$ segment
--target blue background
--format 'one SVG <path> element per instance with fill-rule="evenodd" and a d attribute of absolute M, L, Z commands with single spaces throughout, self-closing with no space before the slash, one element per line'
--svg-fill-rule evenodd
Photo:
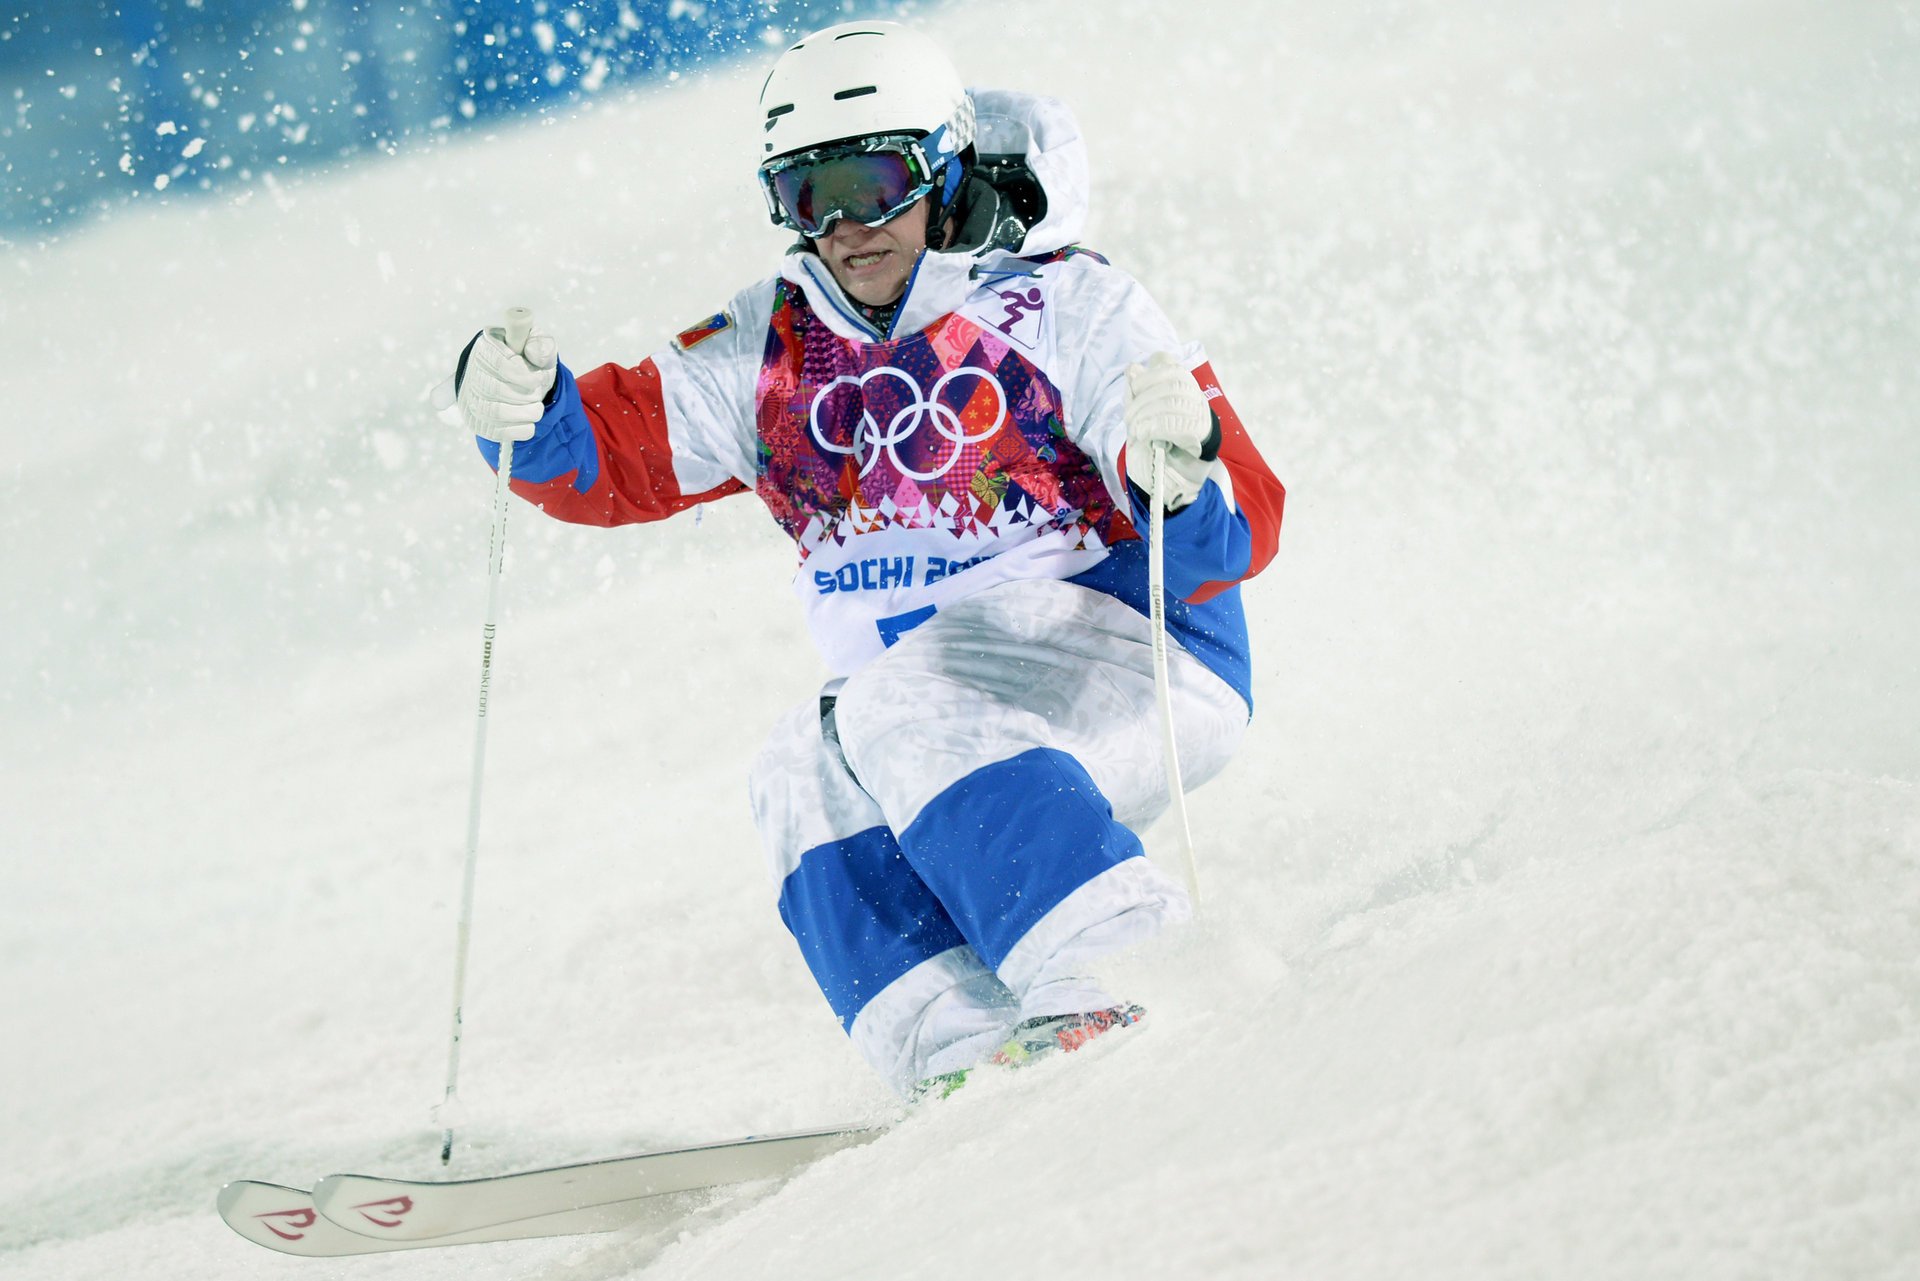
<path fill-rule="evenodd" d="M 0 235 L 29 238 L 133 200 L 170 200 L 261 179 L 275 170 L 412 147 L 513 114 L 582 109 L 600 94 L 744 55 L 766 58 L 797 35 L 848 18 L 926 9 L 894 0 L 276 0 L 40 0 L 0 4 Z"/>

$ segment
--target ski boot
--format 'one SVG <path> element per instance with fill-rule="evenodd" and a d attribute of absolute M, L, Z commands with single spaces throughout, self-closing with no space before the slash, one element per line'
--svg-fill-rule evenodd
<path fill-rule="evenodd" d="M 1143 1007 L 1132 1004 L 1096 1011 L 1037 1017 L 1017 1025 L 1012 1036 L 983 1061 L 983 1065 L 1013 1068 L 1024 1066 L 1056 1053 L 1073 1051 L 1105 1033 L 1139 1023 L 1146 1013 Z M 917 1103 L 927 1099 L 944 1099 L 963 1086 L 974 1068 L 963 1068 L 925 1079 L 915 1084 L 908 1101 Z"/>

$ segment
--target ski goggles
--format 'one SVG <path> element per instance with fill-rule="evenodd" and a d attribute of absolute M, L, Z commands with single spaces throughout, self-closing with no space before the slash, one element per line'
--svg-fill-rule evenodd
<path fill-rule="evenodd" d="M 933 190 L 938 178 L 920 139 L 902 135 L 885 135 L 831 145 L 777 158 L 759 169 L 759 178 L 773 221 L 814 239 L 820 237 L 839 219 L 848 218 L 867 226 L 877 226 L 899 215 Z"/>

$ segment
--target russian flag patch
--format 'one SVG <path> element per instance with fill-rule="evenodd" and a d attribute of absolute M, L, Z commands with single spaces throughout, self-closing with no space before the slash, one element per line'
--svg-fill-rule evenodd
<path fill-rule="evenodd" d="M 718 312 L 676 335 L 672 344 L 680 351 L 687 351 L 702 341 L 728 328 L 733 324 L 729 312 Z"/>

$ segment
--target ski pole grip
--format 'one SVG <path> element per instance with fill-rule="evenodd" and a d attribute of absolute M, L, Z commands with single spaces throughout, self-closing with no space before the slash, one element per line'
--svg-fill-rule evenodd
<path fill-rule="evenodd" d="M 532 330 L 533 322 L 531 308 L 524 306 L 513 306 L 506 309 L 504 335 L 506 344 L 510 350 L 517 354 L 521 354 Z"/>

